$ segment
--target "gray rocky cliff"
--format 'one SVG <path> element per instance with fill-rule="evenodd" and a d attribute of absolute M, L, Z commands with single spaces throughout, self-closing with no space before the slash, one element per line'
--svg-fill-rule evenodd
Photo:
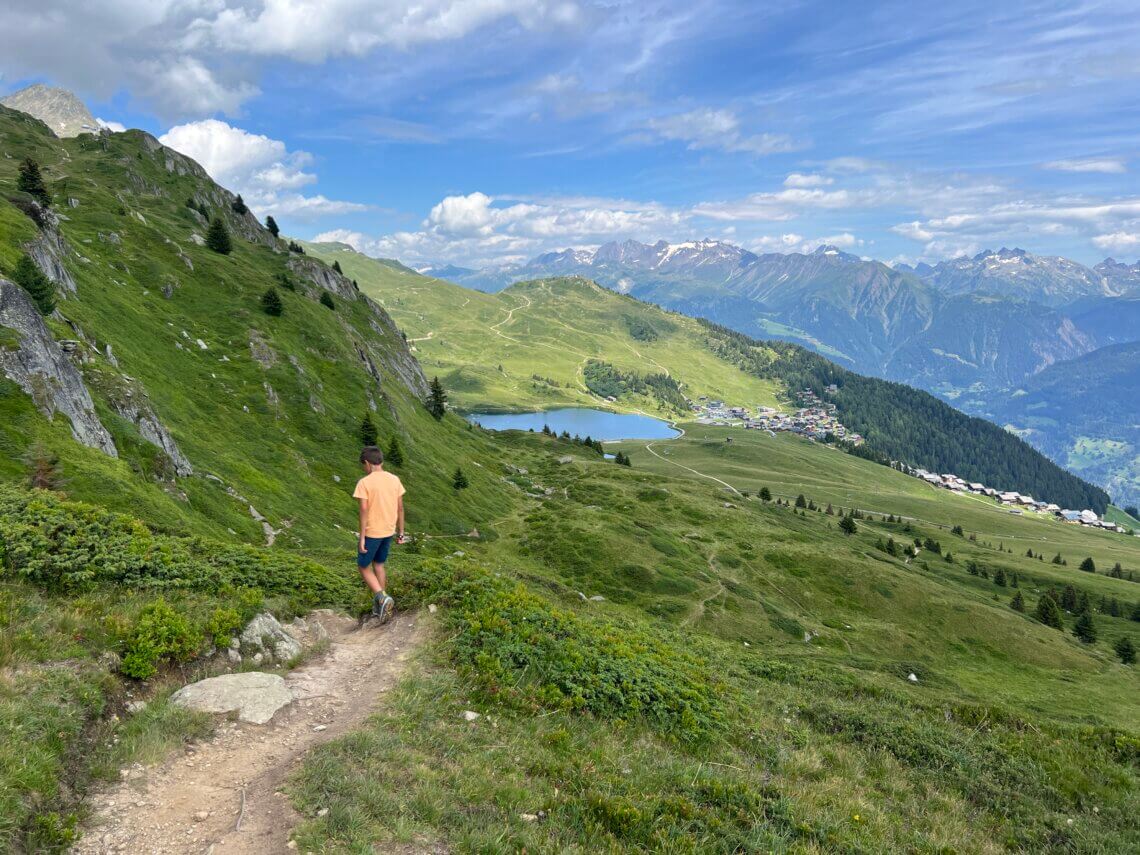
<path fill-rule="evenodd" d="M 14 348 L 0 346 L 0 371 L 31 397 L 38 408 L 49 418 L 58 412 L 68 417 L 73 435 L 77 441 L 113 457 L 118 456 L 113 440 L 96 415 L 94 404 L 80 373 L 67 357 L 53 337 L 28 294 L 16 284 L 0 278 L 0 326 L 13 330 L 20 343 Z"/>

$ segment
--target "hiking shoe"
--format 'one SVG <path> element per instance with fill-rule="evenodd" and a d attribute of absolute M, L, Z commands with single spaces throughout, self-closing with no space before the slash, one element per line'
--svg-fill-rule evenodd
<path fill-rule="evenodd" d="M 382 625 L 387 623 L 390 620 L 394 613 L 395 606 L 393 598 L 385 594 L 377 596 L 382 596 L 377 614 Z"/>
<path fill-rule="evenodd" d="M 372 599 L 372 605 L 371 614 L 378 617 L 382 615 L 384 601 L 387 597 L 386 593 L 382 592 L 377 592 Z"/>

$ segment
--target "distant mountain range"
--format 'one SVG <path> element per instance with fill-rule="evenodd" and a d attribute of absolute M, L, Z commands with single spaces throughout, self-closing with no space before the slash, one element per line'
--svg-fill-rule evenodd
<path fill-rule="evenodd" d="M 89 111 L 82 101 L 68 90 L 38 84 L 34 84 L 0 99 L 0 105 L 31 115 L 43 122 L 60 138 L 75 137 L 83 133 L 97 133 L 104 127 Z"/>
<path fill-rule="evenodd" d="M 1122 487 L 1140 476 L 1140 467 L 1116 471 L 1112 460 L 1089 468 L 1085 457 L 1069 454 L 1074 441 L 1066 425 L 1029 420 L 999 404 L 1040 375 L 1047 378 L 1100 369 L 1099 349 L 1140 341 L 1140 263 L 1128 265 L 1110 258 L 1092 268 L 1062 257 L 1036 255 L 1019 248 L 991 250 L 934 264 L 890 266 L 825 245 L 810 253 L 753 253 L 732 244 L 714 240 L 646 244 L 629 240 L 604 244 L 596 250 L 571 249 L 543 254 L 523 264 L 476 270 L 461 267 L 429 268 L 424 273 L 495 293 L 514 282 L 551 276 L 582 275 L 613 289 L 688 315 L 703 317 L 752 336 L 800 343 L 856 371 L 902 382 L 932 391 L 962 408 L 1012 425 L 1033 424 L 1025 437 L 1062 463 L 1135 498 L 1140 486 Z M 1091 427 L 1094 442 L 1120 439 L 1121 423 L 1101 420 Z M 1035 394 L 1048 398 L 1065 385 L 1046 381 Z M 1104 379 L 1099 400 L 1128 383 Z M 1140 408 L 1134 398 L 1121 400 L 1140 424 Z M 1121 361 L 1108 352 L 1105 363 L 1118 367 Z M 1120 465 L 1127 451 L 1112 457 Z"/>

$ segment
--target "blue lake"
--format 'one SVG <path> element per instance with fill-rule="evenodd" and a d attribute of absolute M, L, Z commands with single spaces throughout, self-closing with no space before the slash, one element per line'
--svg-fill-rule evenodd
<path fill-rule="evenodd" d="M 521 413 L 473 413 L 466 416 L 468 420 L 477 423 L 490 430 L 519 430 L 540 432 L 545 424 L 560 435 L 564 430 L 570 434 L 602 441 L 633 439 L 671 439 L 679 433 L 662 420 L 638 414 L 616 413 L 586 408 L 560 408 L 546 411 Z"/>

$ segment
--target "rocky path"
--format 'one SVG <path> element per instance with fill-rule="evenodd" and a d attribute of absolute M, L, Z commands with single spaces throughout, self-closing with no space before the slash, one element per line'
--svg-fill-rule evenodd
<path fill-rule="evenodd" d="M 340 624 L 326 627 L 332 636 L 329 651 L 289 673 L 285 681 L 297 699 L 277 713 L 266 726 L 222 721 L 213 736 L 135 777 L 130 777 L 92 799 L 93 818 L 74 853 L 189 853 L 204 855 L 284 853 L 290 851 L 290 833 L 300 818 L 280 789 L 309 749 L 360 726 L 400 676 L 411 654 L 426 636 L 426 615 L 399 615 L 384 628 L 369 622 L 361 629 Z"/>

